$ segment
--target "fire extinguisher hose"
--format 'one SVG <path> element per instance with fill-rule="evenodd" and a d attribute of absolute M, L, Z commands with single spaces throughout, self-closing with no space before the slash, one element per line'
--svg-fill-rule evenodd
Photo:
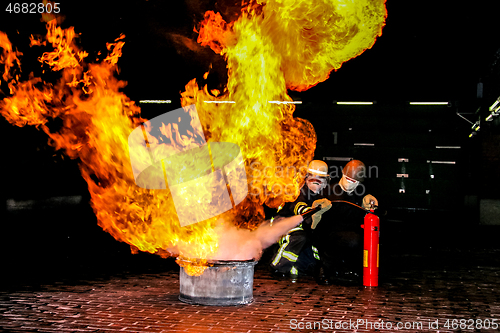
<path fill-rule="evenodd" d="M 305 219 L 311 216 L 316 213 L 322 209 L 322 206 L 320 205 L 307 211 L 299 215 L 301 215 Z M 362 210 L 366 212 L 368 211 L 364 208 L 360 206 L 355 204 L 348 201 L 340 200 L 333 200 L 332 203 L 346 203 L 354 206 Z M 378 206 L 373 206 L 376 207 Z"/>
<path fill-rule="evenodd" d="M 348 201 L 342 200 L 333 200 L 330 202 L 335 203 L 340 203 L 340 202 L 349 204 L 361 209 L 366 212 L 367 210 L 364 208 L 360 206 L 355 204 Z M 373 208 L 379 207 L 377 206 L 373 206 Z"/>

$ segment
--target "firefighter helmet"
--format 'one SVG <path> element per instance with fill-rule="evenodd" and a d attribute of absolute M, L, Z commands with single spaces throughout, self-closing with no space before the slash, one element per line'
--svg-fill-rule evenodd
<path fill-rule="evenodd" d="M 316 176 L 323 177 L 328 177 L 328 168 L 327 164 L 323 161 L 319 160 L 313 160 L 309 163 L 308 168 L 308 173 Z"/>
<path fill-rule="evenodd" d="M 343 169 L 342 173 L 346 176 L 357 181 L 362 182 L 363 182 L 365 177 L 366 177 L 366 168 L 363 162 L 362 162 L 358 160 L 352 160 L 347 163 Z"/>

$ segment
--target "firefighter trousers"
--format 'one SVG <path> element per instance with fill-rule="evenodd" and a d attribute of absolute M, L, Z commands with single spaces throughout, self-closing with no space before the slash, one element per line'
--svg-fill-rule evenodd
<path fill-rule="evenodd" d="M 301 274 L 306 275 L 311 274 L 319 258 L 317 251 L 315 248 L 311 246 L 308 234 L 299 226 L 289 231 L 288 234 L 282 237 L 279 242 L 279 247 L 271 262 L 271 267 L 276 270 L 282 273 L 296 275 Z"/>

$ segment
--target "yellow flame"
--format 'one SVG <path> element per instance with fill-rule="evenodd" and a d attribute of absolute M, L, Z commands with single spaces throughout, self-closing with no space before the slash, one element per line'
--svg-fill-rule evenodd
<path fill-rule="evenodd" d="M 375 43 L 376 37 L 381 36 L 387 12 L 385 8 L 385 0 L 309 0 L 297 1 L 275 0 L 265 2 L 262 26 L 268 31 L 270 38 L 282 57 L 282 66 L 287 84 L 287 88 L 299 91 L 303 91 L 327 79 L 331 71 L 339 69 L 344 62 L 361 54 Z"/>

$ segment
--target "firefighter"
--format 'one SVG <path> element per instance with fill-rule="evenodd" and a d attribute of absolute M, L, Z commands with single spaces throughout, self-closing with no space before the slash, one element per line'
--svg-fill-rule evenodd
<path fill-rule="evenodd" d="M 273 257 L 271 263 L 271 268 L 274 275 L 280 277 L 290 277 L 293 283 L 297 281 L 299 274 L 312 274 L 314 266 L 317 262 L 317 254 L 313 251 L 311 238 L 313 229 L 317 226 L 323 213 L 330 209 L 331 205 L 330 201 L 323 196 L 323 190 L 329 183 L 328 167 L 325 162 L 318 160 L 313 160 L 308 165 L 308 172 L 305 179 L 305 183 L 301 188 L 299 196 L 294 202 L 286 203 L 282 209 L 277 213 L 282 216 L 289 216 L 302 214 L 313 208 L 321 205 L 322 209 L 310 217 L 305 219 L 298 227 L 292 229 L 278 241 L 279 247 Z"/>
<path fill-rule="evenodd" d="M 321 263 L 314 274 L 319 284 L 329 284 L 333 281 L 352 283 L 360 283 L 362 267 L 363 231 L 361 225 L 367 210 L 378 207 L 378 201 L 372 194 L 365 194 L 366 188 L 362 184 L 366 176 L 366 168 L 363 162 L 356 160 L 350 160 L 343 169 L 341 179 L 330 184 L 327 196 L 332 203 L 332 207 L 328 213 L 323 216 L 324 221 L 315 228 L 313 236 L 313 246 L 317 248 Z"/>

